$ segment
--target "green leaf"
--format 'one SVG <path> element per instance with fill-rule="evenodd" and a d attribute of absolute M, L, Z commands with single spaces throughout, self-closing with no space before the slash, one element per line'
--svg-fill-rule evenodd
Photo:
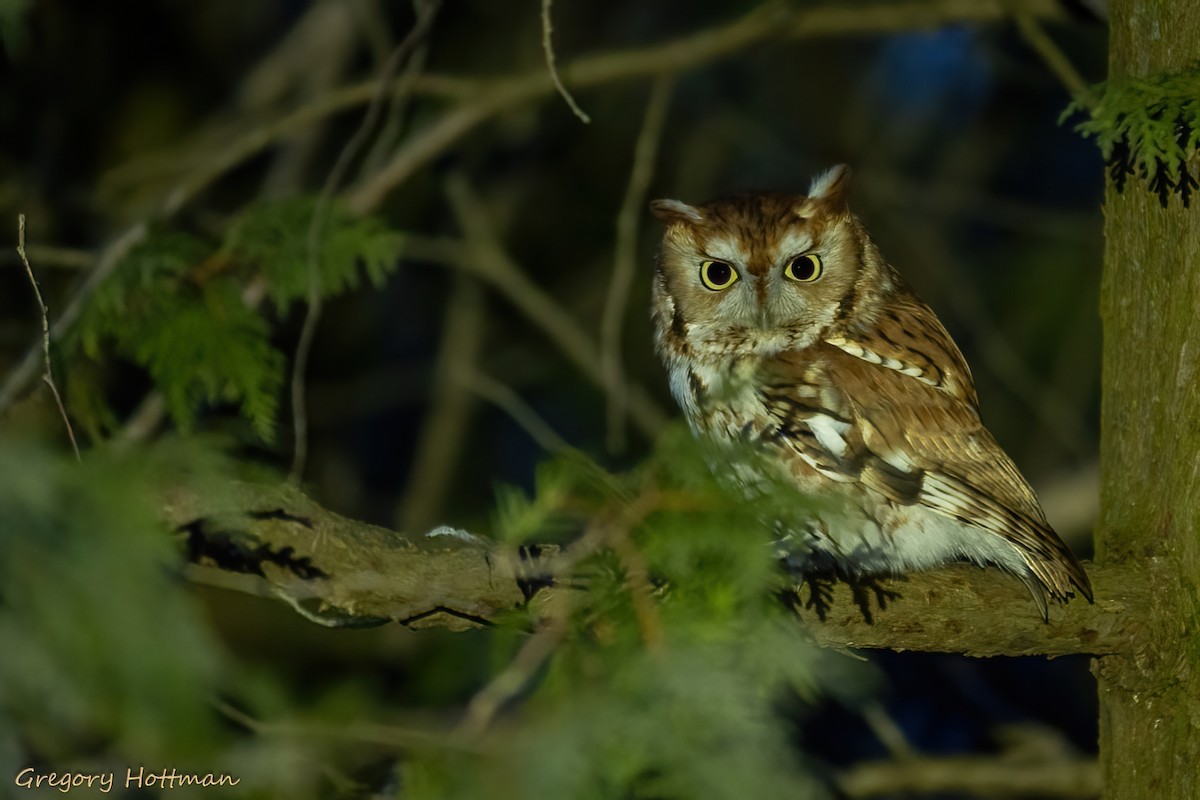
<path fill-rule="evenodd" d="M 223 245 L 225 252 L 261 268 L 267 277 L 269 294 L 281 312 L 308 295 L 310 261 L 309 240 L 317 208 L 316 198 L 295 197 L 257 204 L 243 212 L 227 230 Z M 373 217 L 356 217 L 336 201 L 329 204 L 319 226 L 318 271 L 320 295 L 327 298 L 359 287 L 363 273 L 375 287 L 381 286 L 396 266 L 402 251 L 403 236 Z"/>
<path fill-rule="evenodd" d="M 198 410 L 205 405 L 223 402 L 236 403 L 262 440 L 273 440 L 281 390 L 284 382 L 285 358 L 269 343 L 270 325 L 244 303 L 237 286 L 227 282 L 211 282 L 197 293 L 185 292 L 163 299 L 141 321 L 137 337 L 121 342 L 125 350 L 140 364 L 146 367 L 166 396 L 167 406 L 178 427 L 186 431 L 193 426 Z"/>
<path fill-rule="evenodd" d="M 72 336 L 64 342 L 64 348 L 79 347 L 84 357 L 99 361 L 106 353 L 115 352 L 145 368 L 164 397 L 171 417 L 182 430 L 192 429 L 202 408 L 216 404 L 233 403 L 263 441 L 274 440 L 286 360 L 271 344 L 269 323 L 245 304 L 236 276 L 222 271 L 208 276 L 202 284 L 193 279 L 199 265 L 209 262 L 213 249 L 204 241 L 183 232 L 155 230 L 127 256 L 93 297 Z M 98 427 L 108 418 L 85 383 L 76 400 Z"/>
<path fill-rule="evenodd" d="M 189 452 L 142 451 L 122 457 L 93 448 L 82 465 L 30 443 L 9 440 L 0 445 L 0 633 L 6 655 L 0 659 L 0 716 L 20 724 L 24 740 L 46 758 L 91 751 L 110 738 L 134 763 L 179 755 L 214 742 L 219 730 L 209 701 L 227 668 L 225 658 L 175 574 L 179 557 L 174 541 L 161 526 L 146 486 L 154 476 L 195 463 Z"/>
<path fill-rule="evenodd" d="M 1093 105 L 1089 99 L 1077 98 L 1063 112 L 1060 123 L 1078 113 L 1087 113 L 1089 117 L 1075 126 L 1077 131 L 1096 140 L 1118 190 L 1122 190 L 1128 175 L 1139 175 L 1150 190 L 1158 194 L 1164 207 L 1171 192 L 1179 194 L 1186 208 L 1200 176 L 1192 172 L 1191 160 L 1200 147 L 1200 67 L 1182 72 L 1158 74 L 1142 78 L 1115 80 L 1092 87 Z"/>

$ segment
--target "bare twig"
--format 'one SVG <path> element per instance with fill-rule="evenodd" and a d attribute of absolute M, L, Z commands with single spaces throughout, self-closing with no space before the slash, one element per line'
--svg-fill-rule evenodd
<path fill-rule="evenodd" d="M 71 327 L 82 313 L 84 305 L 98 286 L 106 280 L 134 246 L 143 240 L 148 229 L 147 223 L 141 222 L 130 227 L 105 248 L 95 267 L 84 283 L 75 293 L 60 316 L 53 322 L 52 327 L 60 334 Z M 0 390 L 0 413 L 12 404 L 24 389 L 35 377 L 42 360 L 43 343 L 40 336 L 38 341 L 32 345 L 17 366 L 9 372 Z"/>
<path fill-rule="evenodd" d="M 625 421 L 627 397 L 621 360 L 621 331 L 636 268 L 638 223 L 644 214 L 647 190 L 652 177 L 673 84 L 673 76 L 662 76 L 654 82 L 637 142 L 627 190 L 616 223 L 616 238 L 614 266 L 602 322 L 600 342 L 600 357 L 608 392 L 608 445 L 611 452 L 621 452 L 625 446 Z"/>
<path fill-rule="evenodd" d="M 25 246 L 25 214 L 18 214 L 18 237 L 17 252 L 24 265 L 35 295 L 41 315 L 43 337 L 42 342 L 44 361 L 43 381 L 49 386 L 66 429 L 76 460 L 81 462 L 81 456 L 70 421 L 53 376 L 50 352 L 50 330 L 47 308 L 43 300 L 40 289 L 27 256 Z"/>
<path fill-rule="evenodd" d="M 415 26 L 393 52 L 385 65 L 377 85 L 377 90 L 358 129 L 342 150 L 322 189 L 317 201 L 307 238 L 308 276 L 307 310 L 295 353 L 291 383 L 294 430 L 294 452 L 290 475 L 293 482 L 301 479 L 306 462 L 308 449 L 308 422 L 305 378 L 309 356 L 322 309 L 322 295 L 319 252 L 333 197 L 350 165 L 366 144 L 384 107 L 387 91 L 399 67 L 420 41 L 427 37 L 441 0 L 436 0 L 418 7 L 418 16 Z"/>
<path fill-rule="evenodd" d="M 553 0 L 542 0 L 541 9 L 542 35 L 542 44 L 547 68 L 556 89 L 574 114 L 585 124 L 590 124 L 591 119 L 578 105 L 574 98 L 563 83 L 556 67 L 555 56 L 552 41 L 552 10 Z"/>

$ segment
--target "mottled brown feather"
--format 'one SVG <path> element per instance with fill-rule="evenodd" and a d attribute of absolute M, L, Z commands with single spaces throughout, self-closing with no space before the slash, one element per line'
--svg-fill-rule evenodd
<path fill-rule="evenodd" d="M 849 422 L 846 454 L 835 459 L 811 437 L 803 441 L 815 459 L 865 484 L 892 501 L 905 504 L 918 502 L 941 514 L 1004 536 L 1021 548 L 1029 566 L 1056 599 L 1065 599 L 1076 588 L 1091 600 L 1090 580 L 1076 558 L 1050 527 L 1030 486 L 981 422 L 974 405 L 898 371 L 864 361 L 825 343 L 802 351 L 785 352 L 764 365 L 764 393 L 783 430 L 793 432 L 809 416 L 824 413 Z M 826 408 L 789 400 L 789 389 L 804 383 L 820 383 L 825 399 L 834 394 L 837 400 Z M 935 502 L 928 487 L 935 482 L 951 495 L 950 501 Z M 901 470 L 891 464 L 898 456 L 914 465 L 912 470 Z"/>
<path fill-rule="evenodd" d="M 816 180 L 808 196 L 775 193 L 733 195 L 696 208 L 679 201 L 656 201 L 651 208 L 666 227 L 653 288 L 656 346 L 671 375 L 671 388 L 696 432 L 723 442 L 759 441 L 774 449 L 779 463 L 803 491 L 849 491 L 885 537 L 877 546 L 887 550 L 905 549 L 899 563 L 928 564 L 966 554 L 978 563 L 997 563 L 1018 574 L 1046 614 L 1044 592 L 1061 601 L 1077 590 L 1091 599 L 1091 586 L 1083 568 L 1047 523 L 1032 489 L 980 421 L 977 396 L 968 365 L 944 326 L 881 255 L 861 221 L 848 210 L 849 171 L 837 167 Z M 702 282 L 703 263 L 715 258 L 739 273 L 729 290 L 714 291 Z M 824 267 L 817 280 L 802 282 L 785 277 L 787 263 L 804 254 L 816 254 Z"/>

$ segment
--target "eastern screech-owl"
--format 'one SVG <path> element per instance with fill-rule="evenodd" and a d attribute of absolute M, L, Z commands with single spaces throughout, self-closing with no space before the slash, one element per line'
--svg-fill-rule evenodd
<path fill-rule="evenodd" d="M 1083 567 L 1050 527 L 1030 486 L 981 422 L 973 380 L 965 360 L 939 320 L 884 259 L 862 223 L 848 208 L 849 169 L 839 165 L 814 181 L 807 196 L 769 193 L 734 196 L 696 207 L 674 200 L 655 200 L 651 210 L 666 227 L 654 282 L 653 309 L 657 349 L 669 372 L 671 389 L 695 434 L 730 447 L 721 471 L 739 482 L 766 463 L 786 482 L 807 495 L 838 500 L 838 514 L 811 512 L 808 519 L 783 523 L 800 542 L 801 564 L 832 560 L 842 573 L 860 577 L 916 570 L 962 559 L 998 567 L 1021 578 L 1046 617 L 1046 595 L 1063 602 L 1077 590 L 1091 601 L 1091 585 Z M 748 444 L 758 455 L 753 469 L 738 461 L 738 446 Z"/>

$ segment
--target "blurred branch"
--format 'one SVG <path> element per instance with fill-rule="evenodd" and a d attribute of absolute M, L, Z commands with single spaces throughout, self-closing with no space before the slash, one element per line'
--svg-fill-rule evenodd
<path fill-rule="evenodd" d="M 910 760 L 860 763 L 842 772 L 837 779 L 839 789 L 849 798 L 892 797 L 907 793 L 957 793 L 988 797 L 1034 797 L 1097 798 L 1102 793 L 1100 770 L 1095 759 L 1079 757 L 1048 759 L 1001 757 L 953 757 L 937 758 L 923 757 Z"/>
<path fill-rule="evenodd" d="M 395 90 L 391 92 L 386 119 L 370 150 L 362 161 L 359 171 L 360 177 L 377 171 L 395 146 L 404 129 L 410 102 L 413 95 L 414 83 L 424 70 L 430 47 L 430 36 L 424 36 L 419 40 L 396 83 Z M 364 27 L 373 27 L 383 32 L 381 36 L 386 36 L 387 27 L 384 23 L 383 12 L 379 0 L 373 0 L 368 5 L 371 10 L 370 15 L 376 18 L 374 26 L 370 20 L 363 20 Z M 413 0 L 414 11 L 419 19 L 436 12 L 442 0 Z"/>
<path fill-rule="evenodd" d="M 1036 19 L 1063 19 L 1066 14 L 1055 0 L 892 0 L 864 5 L 793 8 L 770 1 L 731 23 L 649 47 L 609 52 L 578 59 L 560 72 L 564 85 L 578 89 L 639 77 L 687 71 L 773 38 L 797 40 L 835 36 L 875 34 L 972 22 L 994 22 L 1019 11 Z M 344 195 L 351 208 L 363 213 L 373 209 L 408 177 L 483 122 L 503 111 L 554 93 L 554 83 L 543 68 L 521 76 L 489 80 L 474 80 L 442 76 L 400 76 L 387 91 L 458 98 L 459 104 L 407 140 L 380 171 L 350 188 Z M 173 173 L 181 162 L 196 165 L 167 191 L 157 215 L 162 219 L 174 215 L 217 179 L 280 140 L 340 112 L 371 102 L 380 89 L 378 79 L 341 89 L 268 123 L 256 123 L 241 135 L 223 131 L 215 147 L 190 156 L 174 151 L 142 159 L 110 172 L 101 181 L 110 185 L 144 181 L 152 169 Z M 144 220 L 128 228 L 106 249 L 94 271 L 53 327 L 63 333 L 75 322 L 83 302 L 147 230 Z M 36 375 L 39 345 L 34 344 L 0 387 L 0 412 L 11 404 Z"/>
<path fill-rule="evenodd" d="M 627 403 L 627 388 L 624 381 L 621 357 L 621 334 L 637 264 L 637 243 L 638 223 L 645 213 L 646 195 L 653 173 L 674 80 L 672 76 L 663 76 L 655 81 L 647 105 L 642 127 L 635 145 L 633 163 L 625 196 L 616 221 L 616 240 L 614 265 L 602 321 L 600 347 L 601 364 L 608 390 L 608 445 L 611 452 L 621 452 L 625 445 L 625 407 Z"/>
<path fill-rule="evenodd" d="M 43 267 L 52 267 L 73 270 L 85 269 L 91 267 L 95 260 L 94 255 L 89 251 L 46 245 L 26 245 L 26 256 Z M 11 257 L 5 252 L 0 259 L 7 262 Z M 18 253 L 12 261 L 18 264 L 22 263 Z"/>
<path fill-rule="evenodd" d="M 1069 59 L 1048 34 L 1037 19 L 1027 12 L 1014 10 L 1014 17 L 1019 31 L 1027 43 L 1042 59 L 1047 66 L 1056 76 L 1072 97 L 1080 99 L 1090 110 L 1096 107 L 1096 97 Z"/>
<path fill-rule="evenodd" d="M 308 362 L 322 310 L 322 292 L 319 255 L 331 203 L 351 163 L 363 150 L 383 111 L 388 87 L 402 64 L 420 43 L 428 36 L 440 5 L 440 0 L 419 6 L 417 20 L 409 34 L 396 47 L 383 66 L 377 89 L 357 130 L 345 144 L 327 177 L 319 195 L 307 235 L 307 259 L 308 285 L 306 313 L 295 352 L 291 382 L 291 395 L 294 423 L 294 451 L 290 477 L 296 481 L 301 479 L 306 464 L 308 444 L 308 420 L 305 381 Z"/>
<path fill-rule="evenodd" d="M 276 721 L 259 720 L 224 701 L 216 701 L 215 705 L 218 711 L 232 721 L 261 736 L 303 739 L 323 739 L 400 749 L 425 747 L 462 749 L 460 745 L 447 737 L 418 729 L 403 728 L 393 725 L 383 725 L 360 721 L 331 723 L 323 721 L 310 721 L 299 719 Z"/>
<path fill-rule="evenodd" d="M 1070 454 L 1078 459 L 1089 458 L 1092 448 L 1091 437 L 1082 424 L 1078 411 L 1064 402 L 1052 385 L 1035 373 L 998 324 L 976 285 L 961 278 L 961 272 L 954 268 L 955 258 L 946 242 L 927 217 L 913 217 L 905 227 L 905 235 L 921 244 L 913 251 L 921 253 L 922 263 L 946 298 L 950 309 L 974 335 L 982 361 L 1008 391 L 1034 413 L 1045 432 L 1059 441 Z"/>
<path fill-rule="evenodd" d="M 728 24 L 650 47 L 616 51 L 580 58 L 560 72 L 564 86 L 579 89 L 639 77 L 682 72 L 725 57 L 766 40 L 796 40 L 851 35 L 876 34 L 965 23 L 1003 20 L 1008 12 L 1006 5 L 1034 18 L 1060 19 L 1066 15 L 1054 0 L 1020 0 L 1012 5 L 996 0 L 916 0 L 909 2 L 881 2 L 864 5 L 794 8 L 769 0 L 747 14 Z M 556 85 L 544 69 L 521 76 L 492 80 L 480 86 L 477 93 L 410 138 L 381 170 L 346 193 L 349 205 L 361 214 L 376 208 L 387 196 L 414 173 L 483 122 L 504 111 L 553 94 Z"/>
<path fill-rule="evenodd" d="M 409 474 L 410 478 L 401 499 L 396 519 L 404 529 L 419 530 L 432 525 L 436 516 L 441 512 L 456 464 L 467 442 L 468 424 L 475 405 L 475 397 L 456 377 L 464 371 L 473 371 L 484 348 L 487 329 L 483 291 L 475 279 L 459 272 L 444 320 L 432 389 Z"/>
<path fill-rule="evenodd" d="M 920 209 L 922 213 L 931 213 L 983 222 L 989 225 L 1072 242 L 1091 242 L 1098 240 L 1102 217 L 1099 211 L 1073 211 L 994 196 L 962 180 L 947 180 L 935 175 L 922 175 L 919 182 L 897 172 L 889 172 L 884 168 L 873 168 L 862 182 L 862 194 L 867 195 L 871 201 L 905 210 Z"/>
<path fill-rule="evenodd" d="M 247 576 L 246 591 L 276 594 L 312 620 L 331 626 L 359 626 L 397 622 L 413 628 L 442 627 L 458 630 L 487 625 L 498 616 L 529 603 L 543 615 L 571 590 L 553 582 L 550 573 L 574 562 L 575 550 L 594 548 L 597 543 L 581 540 L 563 554 L 554 546 L 508 549 L 463 532 L 441 527 L 427 534 L 406 534 L 347 519 L 324 509 L 290 484 L 267 486 L 233 482 L 202 491 L 175 488 L 166 494 L 164 518 L 186 535 L 188 555 L 200 571 Z M 880 582 L 882 588 L 897 595 L 867 624 L 850 587 L 837 585 L 825 623 L 802 611 L 805 632 L 824 646 L 960 653 L 973 656 L 1102 655 L 1127 651 L 1149 605 L 1147 573 L 1131 566 L 1088 566 L 1098 598 L 1094 606 L 1079 599 L 1051 610 L 1051 622 L 1043 623 L 1020 582 L 995 570 L 956 565 Z"/>
<path fill-rule="evenodd" d="M 550 453 L 562 453 L 571 449 L 570 445 L 544 420 L 509 386 L 477 370 L 459 370 L 456 378 L 463 386 L 507 413 L 542 449 Z"/>
<path fill-rule="evenodd" d="M 471 271 L 505 296 L 532 321 L 546 332 L 550 338 L 591 382 L 602 389 L 607 389 L 597 347 L 574 319 L 524 273 L 503 250 L 480 199 L 461 174 L 454 174 L 446 182 L 448 197 L 467 241 L 466 248 L 461 249 L 445 244 L 422 248 L 420 242 L 414 252 L 443 257 L 442 262 Z M 639 386 L 629 386 L 629 415 L 646 434 L 652 435 L 664 425 L 666 416 Z"/>

